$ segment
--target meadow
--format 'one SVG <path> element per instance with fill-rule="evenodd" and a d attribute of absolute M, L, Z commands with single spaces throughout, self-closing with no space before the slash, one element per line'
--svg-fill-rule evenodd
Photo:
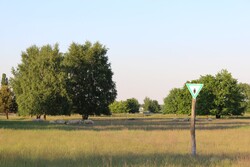
<path fill-rule="evenodd" d="M 144 166 L 148 167 L 169 166 L 249 166 L 250 162 L 250 116 L 232 118 L 212 119 L 208 119 L 205 117 L 198 117 L 196 124 L 197 156 L 193 158 L 190 154 L 190 134 L 189 127 L 190 123 L 185 119 L 189 116 L 182 115 L 178 116 L 174 115 L 163 115 L 143 116 L 139 115 L 118 115 L 110 117 L 90 117 L 96 123 L 92 125 L 78 125 L 50 124 L 49 120 L 63 119 L 65 120 L 82 118 L 77 115 L 69 117 L 66 116 L 54 117 L 47 116 L 47 121 L 41 122 L 35 122 L 29 117 L 24 117 L 10 116 L 10 120 L 6 120 L 4 116 L 0 116 L 0 166 L 8 167 L 23 166 L 98 166 L 103 167 L 119 166 L 123 167 L 130 166 Z"/>

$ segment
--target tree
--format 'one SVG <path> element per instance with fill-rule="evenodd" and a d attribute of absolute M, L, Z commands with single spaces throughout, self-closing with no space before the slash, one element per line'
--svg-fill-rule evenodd
<path fill-rule="evenodd" d="M 5 86 L 8 85 L 8 78 L 7 78 L 5 73 L 2 74 L 1 86 Z"/>
<path fill-rule="evenodd" d="M 180 104 L 182 100 L 181 97 L 182 91 L 183 90 L 179 88 L 176 88 L 172 89 L 169 93 L 169 95 L 165 98 L 164 99 L 163 113 L 166 114 L 174 114 L 178 113 L 179 110 L 180 112 Z"/>
<path fill-rule="evenodd" d="M 144 100 L 144 106 L 143 104 L 144 111 L 149 111 L 155 113 L 160 111 L 160 108 L 161 110 L 159 103 L 158 105 L 158 101 L 154 100 L 152 100 L 148 97 L 147 96 Z"/>
<path fill-rule="evenodd" d="M 216 97 L 215 93 L 216 91 L 216 79 L 214 76 L 210 75 L 204 75 L 206 76 L 202 76 L 195 82 L 199 83 L 203 83 L 204 85 L 202 89 L 197 98 L 197 100 L 196 111 L 197 115 L 208 115 L 212 113 L 212 111 L 215 107 L 215 101 L 214 101 Z"/>
<path fill-rule="evenodd" d="M 127 106 L 129 111 L 127 112 L 132 113 L 138 113 L 139 111 L 140 105 L 137 99 L 133 98 L 128 99 L 126 100 Z"/>
<path fill-rule="evenodd" d="M 163 113 L 168 114 L 172 113 L 173 114 L 190 114 L 191 104 L 191 99 L 189 91 L 186 89 L 185 85 L 181 88 L 175 88 L 171 90 L 168 96 L 164 99 L 163 112 Z"/>
<path fill-rule="evenodd" d="M 18 65 L 17 69 L 13 69 L 12 73 L 14 77 L 11 80 L 11 84 L 14 90 L 16 97 L 20 115 L 37 115 L 38 119 L 43 113 L 46 117 L 47 114 L 54 115 L 70 114 L 69 106 L 70 102 L 67 95 L 65 82 L 66 74 L 62 70 L 61 64 L 63 59 L 62 53 L 58 52 L 60 51 L 57 44 L 53 47 L 48 44 L 40 48 L 36 46 L 32 46 L 26 49 L 26 52 L 22 52 L 22 63 Z"/>
<path fill-rule="evenodd" d="M 242 106 L 245 106 L 246 107 L 245 112 L 250 112 L 250 85 L 246 83 L 240 83 L 239 85 L 241 88 L 245 97 L 244 102 L 243 100 Z"/>
<path fill-rule="evenodd" d="M 215 92 L 214 91 L 215 96 L 214 103 L 215 101 L 215 106 L 213 110 L 210 110 L 212 114 L 216 115 L 216 118 L 220 118 L 222 114 L 223 115 L 240 115 L 244 113 L 245 107 L 240 104 L 244 101 L 244 94 L 242 90 L 238 84 L 237 80 L 232 77 L 231 73 L 230 73 L 226 70 L 221 70 L 216 76 Z"/>
<path fill-rule="evenodd" d="M 15 103 L 15 99 L 13 98 L 13 94 L 10 88 L 9 89 L 8 81 L 8 77 L 7 79 L 6 74 L 2 74 L 1 86 L 0 91 L 0 112 L 4 112 L 6 114 L 6 118 L 9 119 L 8 113 L 10 112 L 12 108 L 11 108 L 14 103 Z"/>
<path fill-rule="evenodd" d="M 6 114 L 6 118 L 9 119 L 8 115 L 10 108 L 11 102 L 12 104 L 11 92 L 7 85 L 3 85 L 0 90 L 0 111 L 5 113 Z"/>
<path fill-rule="evenodd" d="M 246 85 L 242 85 L 238 84 L 237 80 L 233 78 L 231 74 L 226 70 L 222 70 L 214 76 L 210 75 L 201 76 L 198 80 L 192 80 L 191 83 L 203 83 L 204 85 L 197 99 L 196 111 L 197 115 L 210 115 L 208 114 L 214 115 L 219 118 L 223 115 L 238 115 L 243 114 L 246 107 L 246 103 L 249 102 L 247 96 L 248 89 Z M 185 84 L 182 89 L 175 89 L 171 90 L 168 96 L 164 100 L 164 105 L 163 109 L 164 113 L 172 113 L 189 114 L 191 110 L 191 96 Z"/>
<path fill-rule="evenodd" d="M 10 91 L 12 92 L 12 101 L 9 109 L 11 111 L 9 112 L 17 113 L 18 111 L 18 105 L 16 101 L 16 97 L 14 93 L 13 92 L 14 91 Z"/>
<path fill-rule="evenodd" d="M 113 103 L 109 105 L 110 111 L 113 113 L 128 113 L 129 111 L 128 105 L 126 104 L 129 104 L 125 101 L 117 101 L 113 102 Z"/>
<path fill-rule="evenodd" d="M 94 114 L 98 115 L 103 114 L 110 114 L 109 106 L 115 99 L 117 94 L 115 84 L 112 79 L 113 74 L 110 63 L 108 62 L 107 51 L 106 47 L 97 42 L 93 44 L 87 41 L 84 45 L 73 43 L 71 44 L 67 53 L 64 61 L 65 69 L 68 75 L 67 86 L 67 90 L 69 94 L 73 104 L 73 112 L 78 113 L 82 115 L 83 119 L 88 119 L 88 116 Z"/>

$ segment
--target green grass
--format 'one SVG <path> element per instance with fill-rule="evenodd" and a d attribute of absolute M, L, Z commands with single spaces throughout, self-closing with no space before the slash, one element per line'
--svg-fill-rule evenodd
<path fill-rule="evenodd" d="M 8 166 L 12 167 L 19 166 L 101 166 L 146 166 L 150 167 L 167 166 L 249 166 L 250 162 L 250 119 L 247 117 L 243 118 L 225 119 L 208 121 L 203 117 L 198 117 L 196 134 L 197 140 L 197 157 L 190 156 L 190 141 L 189 122 L 183 121 L 186 116 L 176 119 L 176 116 L 159 115 L 155 116 L 144 117 L 132 115 L 116 117 L 92 117 L 91 119 L 95 121 L 95 125 L 57 125 L 46 122 L 34 122 L 29 118 L 11 117 L 11 120 L 5 120 L 4 117 L 0 117 L 0 166 Z M 72 117 L 48 117 L 48 120 L 61 119 L 80 119 L 80 116 L 75 115 Z"/>

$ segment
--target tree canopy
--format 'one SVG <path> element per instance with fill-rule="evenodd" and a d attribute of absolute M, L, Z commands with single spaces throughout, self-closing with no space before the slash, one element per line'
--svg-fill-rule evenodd
<path fill-rule="evenodd" d="M 111 69 L 111 65 L 108 61 L 107 52 L 107 48 L 99 43 L 97 42 L 93 44 L 87 41 L 84 45 L 73 43 L 71 44 L 68 51 L 65 56 L 64 63 L 65 70 L 68 76 L 67 81 L 67 91 L 71 99 L 73 104 L 72 108 L 74 113 L 78 113 L 82 115 L 84 119 L 87 119 L 89 115 L 93 115 L 94 114 L 98 115 L 103 114 L 110 114 L 109 105 L 115 100 L 117 93 L 115 84 L 112 79 L 113 73 Z"/>
<path fill-rule="evenodd" d="M 127 99 L 126 101 L 128 109 L 128 112 L 131 113 L 138 113 L 139 111 L 140 105 L 137 99 L 133 98 L 129 98 L 131 99 Z"/>
<path fill-rule="evenodd" d="M 62 53 L 59 52 L 58 45 L 53 46 L 47 45 L 40 48 L 34 45 L 26 49 L 26 51 L 22 53 L 22 61 L 15 70 L 13 68 L 13 78 L 11 79 L 11 83 L 14 90 L 19 108 L 19 114 L 24 115 L 35 115 L 39 116 L 43 114 L 56 115 L 66 114 L 70 114 L 69 108 L 70 104 L 69 99 L 67 95 L 65 81 L 66 73 L 63 72 L 61 66 L 63 58 Z"/>
<path fill-rule="evenodd" d="M 140 104 L 139 104 L 138 100 L 134 98 L 130 98 L 125 101 L 116 101 L 109 105 L 109 107 L 112 113 L 138 113 L 139 111 Z"/>
<path fill-rule="evenodd" d="M 6 115 L 7 120 L 9 118 L 8 115 L 9 112 L 15 112 L 17 111 L 17 107 L 14 94 L 9 86 L 8 79 L 6 76 L 6 74 L 2 74 L 2 77 L 0 91 L 0 112 L 5 113 Z"/>
<path fill-rule="evenodd" d="M 113 103 L 109 105 L 110 111 L 113 113 L 129 113 L 129 109 L 126 101 L 114 101 Z"/>
<path fill-rule="evenodd" d="M 214 76 L 210 75 L 202 76 L 197 80 L 192 80 L 191 83 L 203 83 L 204 85 L 202 90 L 197 98 L 197 102 L 196 111 L 198 115 L 210 115 L 208 114 L 215 115 L 219 118 L 222 115 L 240 115 L 244 113 L 246 107 L 245 103 L 243 103 L 246 99 L 243 90 L 238 83 L 227 70 L 222 70 Z M 166 113 L 174 113 L 178 114 L 179 113 L 183 114 L 190 113 L 191 109 L 191 96 L 188 90 L 184 84 L 183 88 L 176 88 L 171 90 L 168 96 L 164 99 L 164 103 L 163 112 Z"/>
<path fill-rule="evenodd" d="M 249 112 L 250 112 L 250 85 L 246 83 L 240 83 L 239 85 L 241 88 L 244 94 L 245 98 L 242 104 L 244 106 L 246 106 L 246 110 L 244 111 Z"/>
<path fill-rule="evenodd" d="M 153 100 L 148 97 L 147 96 L 144 100 L 144 104 L 143 105 L 144 111 L 148 111 L 154 113 L 156 113 L 160 111 L 161 110 L 161 106 L 159 104 L 157 100 Z"/>
<path fill-rule="evenodd" d="M 40 115 L 44 114 L 55 115 L 68 115 L 72 112 L 80 114 L 87 118 L 91 114 L 109 114 L 110 112 L 108 107 L 110 103 L 112 103 L 116 97 L 116 91 L 115 84 L 112 79 L 113 73 L 111 69 L 111 66 L 106 55 L 107 51 L 106 47 L 97 42 L 94 44 L 87 42 L 82 45 L 74 43 L 70 45 L 68 52 L 64 54 L 60 52 L 57 43 L 55 46 L 47 45 L 40 47 L 35 46 L 35 45 L 28 48 L 22 54 L 22 61 L 17 68 L 12 71 L 14 77 L 11 79 L 11 83 L 14 90 L 19 108 L 19 114 L 24 115 Z"/>
<path fill-rule="evenodd" d="M 5 86 L 8 85 L 8 79 L 5 73 L 2 74 L 1 86 Z"/>

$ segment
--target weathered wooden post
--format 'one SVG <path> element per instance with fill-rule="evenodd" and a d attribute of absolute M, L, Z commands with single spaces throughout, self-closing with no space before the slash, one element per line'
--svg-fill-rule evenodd
<path fill-rule="evenodd" d="M 195 117 L 196 117 L 195 113 L 196 99 L 192 99 L 192 104 L 191 119 L 190 131 L 191 135 L 191 147 L 192 155 L 195 156 L 196 154 L 196 143 L 195 128 Z"/>
<path fill-rule="evenodd" d="M 196 98 L 198 95 L 203 86 L 203 84 L 195 84 L 187 83 L 186 85 L 188 88 L 192 96 L 192 102 L 191 119 L 190 129 L 191 137 L 191 154 L 194 156 L 196 156 L 196 143 L 195 126 L 195 119 L 196 115 L 195 111 L 196 105 Z"/>

